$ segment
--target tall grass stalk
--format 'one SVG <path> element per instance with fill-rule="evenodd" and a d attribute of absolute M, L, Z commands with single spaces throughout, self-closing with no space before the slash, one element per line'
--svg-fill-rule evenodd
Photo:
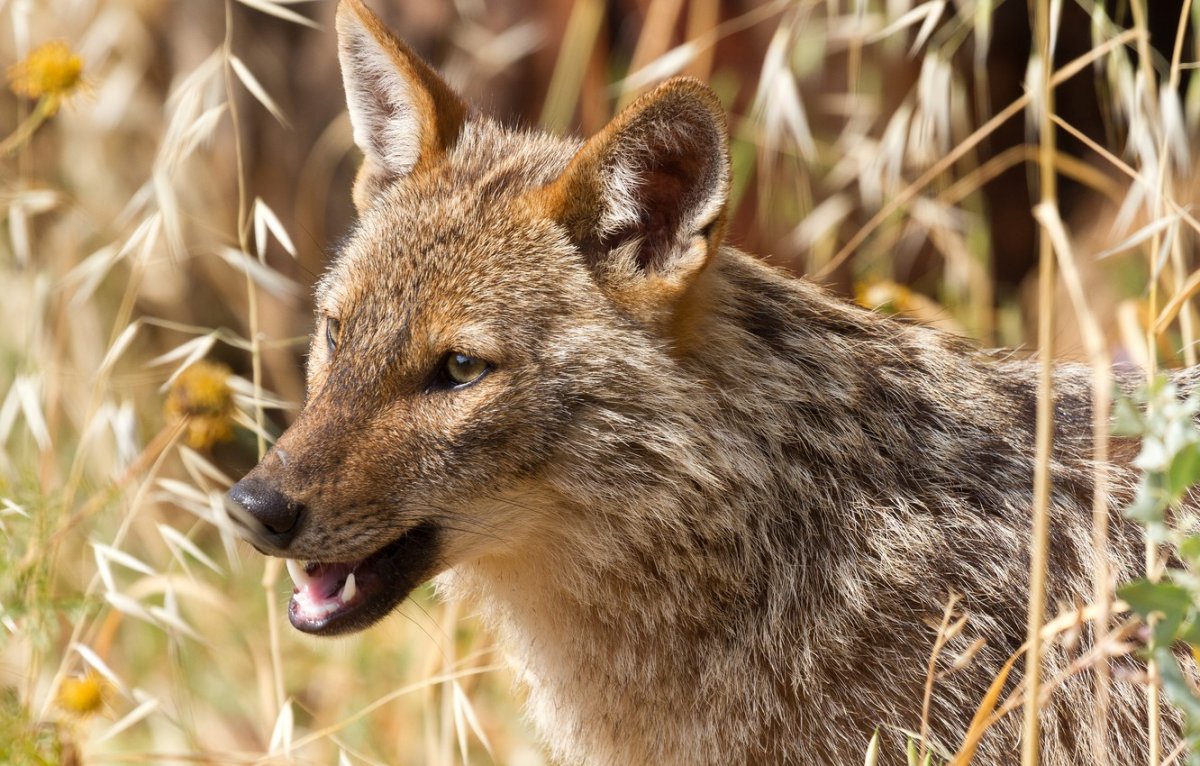
<path fill-rule="evenodd" d="M 1057 208 L 1042 202 L 1035 211 L 1039 223 L 1050 239 L 1058 261 L 1060 273 L 1081 330 L 1092 371 L 1093 385 L 1092 393 L 1093 493 L 1092 503 L 1094 568 L 1093 599 L 1095 613 L 1092 623 L 1094 645 L 1104 646 L 1108 643 L 1113 584 L 1111 580 L 1108 535 L 1110 505 L 1109 488 L 1109 437 L 1113 392 L 1111 359 L 1101 326 L 1089 303 L 1075 253 Z M 1094 667 L 1096 696 L 1096 726 L 1094 732 L 1097 766 L 1104 766 L 1109 762 L 1105 753 L 1105 737 L 1108 730 L 1111 671 L 1107 656 L 1101 655 Z"/>
<path fill-rule="evenodd" d="M 233 0 L 224 0 L 225 34 L 221 50 L 224 84 L 230 119 L 233 144 L 237 193 L 237 240 L 242 254 L 250 253 L 249 240 L 250 222 L 241 131 L 237 98 L 234 92 L 233 49 Z M 261 582 L 266 609 L 271 677 L 274 703 L 273 716 L 277 721 L 286 704 L 286 697 L 280 636 L 279 615 L 276 606 L 276 594 L 281 568 L 279 559 L 271 559 L 266 562 Z M 266 452 L 265 412 L 262 403 L 262 357 L 257 288 L 249 270 L 245 270 L 245 282 L 254 404 L 255 436 L 258 458 L 262 458 Z M 290 752 L 290 736 L 285 744 Z"/>
<path fill-rule="evenodd" d="M 579 100 L 579 95 L 587 67 L 600 34 L 605 11 L 604 3 L 599 0 L 580 0 L 573 4 L 569 18 L 561 52 L 556 63 L 542 111 L 540 122 L 543 127 L 554 132 L 562 132 L 569 124 Z"/>
<path fill-rule="evenodd" d="M 1030 562 L 1024 719 L 1022 742 L 1022 766 L 1038 766 L 1040 744 L 1041 629 L 1045 616 L 1046 583 L 1049 539 L 1051 482 L 1050 469 L 1053 447 L 1054 413 L 1054 298 L 1056 289 L 1053 244 L 1048 230 L 1044 225 L 1039 232 L 1038 350 L 1041 362 L 1038 392 Z M 1038 0 L 1034 22 L 1037 53 L 1033 60 L 1037 77 L 1035 109 L 1039 129 L 1038 162 L 1041 205 L 1055 207 L 1057 203 L 1054 126 L 1050 116 L 1054 111 L 1054 92 L 1051 79 L 1054 45 L 1052 28 L 1057 26 L 1052 16 L 1051 0 Z"/>
<path fill-rule="evenodd" d="M 1177 24 L 1165 96 L 1174 99 L 1179 90 L 1181 73 L 1183 45 L 1194 0 L 1184 0 Z M 1159 151 L 1160 158 L 1159 177 L 1162 192 L 1157 200 L 1161 212 L 1165 207 L 1165 199 L 1169 192 L 1174 193 L 1174 184 L 1168 180 L 1168 173 L 1173 170 L 1168 160 L 1174 156 L 1171 147 L 1176 136 L 1172 135 L 1173 129 L 1180 129 L 1184 126 L 1168 122 L 1164 113 Z M 1186 306 L 1179 316 L 1184 361 L 1187 366 L 1195 366 L 1198 361 L 1196 338 L 1195 316 L 1190 306 Z M 1171 248 L 1171 259 L 1175 278 L 1174 291 L 1177 296 L 1184 292 L 1187 266 L 1184 261 L 1182 238 L 1177 235 L 1172 237 Z M 1174 157 L 1177 165 L 1181 165 L 1180 158 Z M 1178 136 L 1186 144 L 1186 137 Z"/>

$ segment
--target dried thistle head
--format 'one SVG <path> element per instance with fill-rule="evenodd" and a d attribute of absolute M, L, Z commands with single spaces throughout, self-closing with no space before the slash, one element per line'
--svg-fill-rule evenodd
<path fill-rule="evenodd" d="M 7 74 L 13 93 L 33 99 L 45 98 L 48 112 L 53 114 L 61 103 L 78 89 L 82 82 L 83 60 L 64 41 L 51 41 L 36 48 L 23 60 L 9 67 Z"/>
<path fill-rule="evenodd" d="M 79 717 L 88 717 L 99 711 L 103 706 L 108 693 L 108 683 L 102 676 L 92 670 L 82 676 L 66 678 L 61 683 L 56 698 L 56 705 L 66 712 Z"/>
<path fill-rule="evenodd" d="M 186 420 L 185 442 L 194 449 L 207 450 L 218 444 L 232 439 L 234 407 L 233 392 L 229 384 L 232 372 L 226 365 L 207 361 L 200 361 L 187 368 L 171 386 L 165 406 L 166 417 L 170 421 Z"/>

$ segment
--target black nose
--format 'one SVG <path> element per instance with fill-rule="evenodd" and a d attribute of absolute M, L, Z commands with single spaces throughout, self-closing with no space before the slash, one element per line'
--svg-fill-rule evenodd
<path fill-rule="evenodd" d="M 303 505 L 290 499 L 281 492 L 258 478 L 246 478 L 234 485 L 229 491 L 228 498 L 239 505 L 260 525 L 260 529 L 254 530 L 265 542 L 278 549 L 286 548 L 299 529 L 304 510 Z"/>

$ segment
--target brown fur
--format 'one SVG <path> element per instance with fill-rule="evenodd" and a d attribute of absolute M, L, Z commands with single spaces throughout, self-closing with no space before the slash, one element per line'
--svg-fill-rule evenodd
<path fill-rule="evenodd" d="M 318 288 L 318 313 L 341 320 L 336 351 L 327 347 L 323 318 L 312 343 L 308 400 L 298 419 L 254 474 L 307 508 L 301 529 L 280 556 L 342 561 L 361 557 L 419 527 L 428 543 L 405 581 L 436 575 L 440 592 L 475 604 L 500 639 L 529 694 L 529 711 L 557 761 L 594 764 L 860 763 L 873 731 L 884 732 L 884 763 L 898 763 L 905 730 L 918 730 L 926 665 L 946 598 L 957 592 L 970 619 L 947 657 L 981 637 L 987 642 L 972 664 L 936 682 L 931 717 L 933 742 L 952 752 L 995 673 L 1024 640 L 1034 436 L 1035 368 L 977 351 L 955 338 L 848 306 L 808 283 L 787 277 L 721 241 L 729 174 L 724 122 L 712 93 L 695 81 L 671 80 L 637 102 L 586 144 L 511 130 L 470 112 L 356 0 L 343 0 L 338 19 L 346 84 L 364 96 L 398 83 L 402 90 L 379 96 L 387 110 L 416 109 L 416 161 L 389 167 L 371 143 L 356 195 L 361 219 Z M 1089 372 L 1079 366 L 1059 369 L 1049 604 L 1089 602 L 1092 585 Z M 1117 765 L 1145 760 L 1143 693 L 1133 683 L 1115 681 L 1109 730 L 1095 731 L 1091 673 L 1068 679 L 1043 711 L 1043 764 L 1093 764 L 1098 747 Z M 487 360 L 493 369 L 475 385 L 449 391 L 430 385 L 431 374 L 450 350 Z M 1120 580 L 1136 576 L 1141 541 L 1136 529 L 1113 511 L 1111 564 Z M 1019 719 L 1010 715 L 983 739 L 978 764 L 1016 763 Z M 396 68 L 366 84 L 355 59 L 372 40 Z M 1126 499 L 1135 476 L 1116 464 L 1114 506 Z M 1065 670 L 1073 656 L 1057 645 L 1045 660 L 1050 676 Z M 357 135 L 378 136 L 351 103 Z"/>

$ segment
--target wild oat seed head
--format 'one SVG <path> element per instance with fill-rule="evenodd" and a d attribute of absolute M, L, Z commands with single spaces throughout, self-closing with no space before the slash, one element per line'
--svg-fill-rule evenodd
<path fill-rule="evenodd" d="M 219 443 L 229 441 L 233 436 L 233 419 L 234 411 L 233 392 L 228 383 L 232 372 L 226 365 L 207 361 L 200 361 L 190 366 L 176 379 L 169 392 L 165 407 L 166 418 L 172 421 L 187 419 L 185 439 L 189 447 L 199 450 L 207 450 Z"/>
<path fill-rule="evenodd" d="M 86 717 L 98 712 L 103 705 L 107 691 L 107 683 L 104 678 L 94 671 L 90 671 L 82 677 L 73 677 L 64 679 L 60 686 L 56 699 L 57 706 L 67 712 L 80 717 Z"/>
<path fill-rule="evenodd" d="M 7 73 L 11 89 L 17 94 L 33 99 L 47 97 L 51 103 L 51 111 L 56 110 L 58 106 L 78 88 L 82 80 L 83 60 L 63 41 L 52 41 L 37 47 L 22 61 L 11 66 Z"/>

